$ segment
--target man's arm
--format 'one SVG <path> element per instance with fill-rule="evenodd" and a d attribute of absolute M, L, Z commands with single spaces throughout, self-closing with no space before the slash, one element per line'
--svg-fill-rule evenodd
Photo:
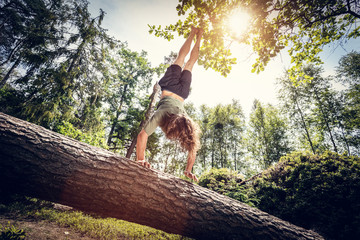
<path fill-rule="evenodd" d="M 145 151 L 148 138 L 148 136 L 144 129 L 142 129 L 137 138 L 136 153 L 137 162 L 143 166 L 149 168 L 151 168 L 150 164 L 145 160 Z"/>

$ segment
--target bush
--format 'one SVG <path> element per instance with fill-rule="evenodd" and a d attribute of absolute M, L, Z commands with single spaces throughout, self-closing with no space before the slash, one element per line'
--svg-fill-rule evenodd
<path fill-rule="evenodd" d="M 262 176 L 253 183 L 256 197 L 260 199 L 257 207 L 262 210 L 271 214 L 300 226 L 317 231 L 327 239 L 360 239 L 360 159 L 357 157 L 344 156 L 329 152 L 322 155 L 313 155 L 301 153 L 296 153 L 283 157 L 278 164 L 266 171 Z"/>
<path fill-rule="evenodd" d="M 245 187 L 238 184 L 246 179 L 241 175 L 236 172 L 224 168 L 218 169 L 213 168 L 209 171 L 204 173 L 199 180 L 199 185 L 210 189 L 214 191 L 237 200 L 245 203 L 251 206 L 255 206 L 258 200 L 256 198 L 250 197 L 250 195 L 254 196 L 254 193 L 249 189 L 245 189 Z"/>

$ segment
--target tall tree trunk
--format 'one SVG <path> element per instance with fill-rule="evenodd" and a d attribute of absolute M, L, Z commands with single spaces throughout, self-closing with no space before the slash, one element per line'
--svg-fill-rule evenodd
<path fill-rule="evenodd" d="M 154 85 L 152 96 L 151 94 L 150 99 L 150 103 L 145 113 L 145 119 L 141 121 L 138 132 L 142 131 L 141 130 L 149 120 L 153 113 L 155 108 L 155 104 L 157 100 L 158 92 L 159 94 L 160 86 L 157 84 Z M 126 158 L 130 158 L 133 152 L 136 145 L 137 139 L 137 135 L 135 135 L 132 140 L 131 144 L 126 154 Z"/>
<path fill-rule="evenodd" d="M 234 148 L 234 164 L 235 162 L 234 167 L 235 169 L 233 170 L 237 171 L 237 141 L 235 141 Z"/>
<path fill-rule="evenodd" d="M 72 58 L 72 60 L 68 69 L 67 70 L 68 75 L 70 72 L 71 74 L 71 72 L 75 66 L 76 62 L 79 60 L 81 51 L 83 51 L 84 48 L 86 43 L 87 39 L 83 38 L 82 42 L 79 45 L 76 52 Z"/>
<path fill-rule="evenodd" d="M 1 81 L 0 84 L 0 89 L 3 88 L 3 87 L 6 83 L 12 73 L 16 67 L 20 64 L 21 59 L 21 55 L 15 62 L 4 77 Z"/>
<path fill-rule="evenodd" d="M 344 131 L 345 131 L 345 127 L 339 122 L 339 127 L 341 130 L 341 134 L 346 147 L 346 151 L 347 151 L 349 156 L 351 156 L 351 153 L 349 144 Z"/>
<path fill-rule="evenodd" d="M 215 166 L 215 146 L 216 148 L 215 143 L 215 138 L 216 137 L 212 136 L 211 152 L 211 168 L 214 168 Z"/>
<path fill-rule="evenodd" d="M 110 132 L 108 136 L 107 144 L 110 149 L 114 150 L 115 153 L 116 151 L 116 145 L 114 142 L 114 148 L 112 148 L 110 147 L 113 142 L 112 139 L 116 136 L 113 136 L 116 127 L 117 127 L 119 120 L 120 115 L 122 110 L 125 98 L 127 89 L 128 88 L 128 84 L 125 84 L 124 87 L 124 89 L 122 93 L 119 105 L 116 110 L 116 116 L 113 122 L 112 121 L 112 126 Z"/>
<path fill-rule="evenodd" d="M 323 119 L 325 123 L 326 128 L 329 134 L 331 142 L 332 142 L 334 149 L 335 152 L 338 153 L 338 150 L 334 139 L 333 134 L 330 127 L 328 117 L 326 115 L 322 106 L 324 104 L 320 101 L 320 97 L 319 97 L 317 92 L 315 89 L 315 95 L 318 102 L 320 111 L 323 117 Z"/>
<path fill-rule="evenodd" d="M 320 235 L 296 226 L 222 195 L 167 174 L 140 166 L 134 162 L 106 150 L 91 146 L 53 132 L 39 126 L 0 113 L 0 190 L 6 189 L 19 193 L 71 206 L 83 211 L 95 213 L 101 216 L 118 218 L 154 227 L 171 233 L 175 233 L 199 239 L 272 239 L 276 240 L 323 239 Z"/>
<path fill-rule="evenodd" d="M 19 40 L 15 47 L 12 49 L 7 58 L 7 59 L 0 63 L 0 66 L 2 66 L 9 62 L 12 58 L 15 52 L 21 47 L 22 47 L 22 45 L 24 41 L 25 40 Z M 2 27 L 4 24 L 0 27 L 1 30 L 2 28 Z M 21 53 L 20 58 L 22 55 Z"/>
<path fill-rule="evenodd" d="M 308 129 L 306 125 L 305 119 L 302 111 L 297 100 L 298 99 L 295 99 L 296 105 L 300 115 L 302 124 L 304 129 L 306 133 L 307 138 L 310 145 L 313 153 L 315 154 L 316 152 L 313 145 Z"/>

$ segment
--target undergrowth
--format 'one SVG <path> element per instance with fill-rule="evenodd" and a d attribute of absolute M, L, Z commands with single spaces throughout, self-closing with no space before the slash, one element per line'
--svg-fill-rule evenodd
<path fill-rule="evenodd" d="M 233 198 L 299 226 L 316 231 L 322 235 L 328 240 L 360 240 L 360 157 L 341 155 L 336 153 L 328 152 L 319 155 L 297 152 L 283 156 L 278 163 L 266 170 L 256 177 L 246 181 L 235 172 L 225 169 L 212 169 L 200 177 L 199 185 L 206 187 L 219 193 Z"/>
<path fill-rule="evenodd" d="M 21 240 L 25 239 L 26 235 L 25 231 L 22 229 L 18 229 L 16 226 L 12 225 L 8 222 L 8 224 L 4 226 L 0 224 L 0 240 Z"/>

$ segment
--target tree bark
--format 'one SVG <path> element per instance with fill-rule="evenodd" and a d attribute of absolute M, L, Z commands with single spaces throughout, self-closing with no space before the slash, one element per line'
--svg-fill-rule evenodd
<path fill-rule="evenodd" d="M 91 146 L 53 132 L 44 128 L 9 116 L 0 112 L 0 186 L 2 191 L 6 189 L 18 193 L 71 206 L 80 210 L 93 213 L 105 217 L 113 217 L 149 226 L 169 232 L 200 239 L 272 239 L 276 240 L 305 239 L 324 239 L 319 235 L 311 231 L 298 227 L 240 202 L 167 174 L 155 170 L 144 168 L 136 163 L 106 150 Z"/>

